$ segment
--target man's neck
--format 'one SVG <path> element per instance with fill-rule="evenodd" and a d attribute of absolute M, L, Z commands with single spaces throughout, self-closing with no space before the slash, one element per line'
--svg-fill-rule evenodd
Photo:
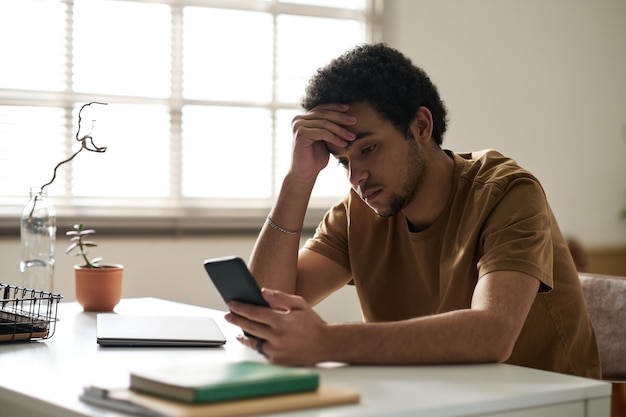
<path fill-rule="evenodd" d="M 402 210 L 407 220 L 409 227 L 412 232 L 417 232 L 425 230 L 433 224 L 444 210 L 448 202 L 452 188 L 452 179 L 455 165 L 453 158 L 444 151 L 438 148 L 435 150 L 431 150 L 426 156 L 428 163 L 428 170 L 419 190 L 413 197 L 407 206 Z"/>

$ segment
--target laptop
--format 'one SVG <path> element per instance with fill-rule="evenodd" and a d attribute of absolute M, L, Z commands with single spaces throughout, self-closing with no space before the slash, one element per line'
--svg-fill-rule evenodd
<path fill-rule="evenodd" d="M 227 341 L 213 318 L 197 316 L 175 316 L 127 315 L 111 313 L 99 313 L 97 317 L 97 343 L 103 347 L 128 347 L 132 346 L 153 347 L 214 347 L 224 345 Z"/>

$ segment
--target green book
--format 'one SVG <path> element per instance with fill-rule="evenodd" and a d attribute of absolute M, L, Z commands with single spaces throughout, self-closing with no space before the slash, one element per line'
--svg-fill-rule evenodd
<path fill-rule="evenodd" d="M 134 391 L 184 402 L 193 403 L 204 403 L 275 395 L 316 390 L 319 385 L 319 375 L 311 370 L 250 361 L 230 363 L 214 363 L 174 366 L 136 371 L 132 371 L 130 375 L 130 389 Z"/>

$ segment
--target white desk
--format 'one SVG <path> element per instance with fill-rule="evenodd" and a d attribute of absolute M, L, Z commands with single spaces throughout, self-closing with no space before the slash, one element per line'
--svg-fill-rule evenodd
<path fill-rule="evenodd" d="M 245 359 L 264 360 L 257 353 L 241 346 L 234 338 L 241 331 L 222 320 L 223 312 L 151 298 L 123 300 L 114 311 L 126 314 L 158 314 L 209 315 L 214 317 L 229 341 L 224 348 L 101 348 L 96 344 L 96 313 L 84 313 L 77 303 L 61 303 L 55 336 L 45 341 L 16 344 L 0 344 L 0 416 L 85 416 L 118 417 L 122 414 L 81 403 L 78 398 L 85 385 L 128 386 L 128 370 L 168 363 L 190 363 Z M 408 367 L 340 367 L 319 369 L 323 384 L 350 387 L 362 395 L 361 404 L 316 409 L 280 414 L 299 417 L 398 416 L 476 416 L 480 415 L 533 416 L 609 416 L 610 385 L 604 382 L 500 364 L 485 365 Z"/>

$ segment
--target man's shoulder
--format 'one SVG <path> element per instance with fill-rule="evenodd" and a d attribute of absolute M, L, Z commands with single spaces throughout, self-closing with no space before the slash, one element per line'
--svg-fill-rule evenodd
<path fill-rule="evenodd" d="M 455 159 L 460 179 L 462 180 L 480 184 L 497 184 L 505 186 L 516 179 L 525 178 L 538 182 L 535 176 L 527 170 L 519 165 L 513 158 L 508 157 L 497 151 L 492 149 L 487 149 L 471 152 L 457 153 Z"/>

